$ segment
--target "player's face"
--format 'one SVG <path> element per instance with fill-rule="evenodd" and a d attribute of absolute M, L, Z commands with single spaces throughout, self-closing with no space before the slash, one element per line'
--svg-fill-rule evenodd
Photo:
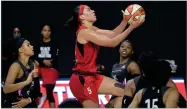
<path fill-rule="evenodd" d="M 44 38 L 49 38 L 51 35 L 51 30 L 49 26 L 47 25 L 45 25 L 42 30 L 41 33 L 42 34 Z"/>
<path fill-rule="evenodd" d="M 13 32 L 20 32 L 19 28 L 15 27 L 17 28 L 14 28 Z"/>
<path fill-rule="evenodd" d="M 130 57 L 133 53 L 133 49 L 132 48 L 131 43 L 130 43 L 126 41 L 122 43 L 119 50 L 120 54 L 121 57 L 126 58 Z"/>
<path fill-rule="evenodd" d="M 21 49 L 20 47 L 20 52 L 27 56 L 33 56 L 34 55 L 34 51 L 33 47 L 30 43 L 29 41 L 25 40 L 24 43 L 23 42 Z"/>
<path fill-rule="evenodd" d="M 20 32 L 19 28 L 15 27 L 17 28 L 14 28 L 13 33 L 13 37 L 16 38 L 17 38 L 21 36 L 21 32 Z"/>
<path fill-rule="evenodd" d="M 85 7 L 83 13 L 80 17 L 81 17 L 81 19 L 91 22 L 95 22 L 97 19 L 96 18 L 95 11 L 90 9 L 90 7 L 86 6 Z"/>

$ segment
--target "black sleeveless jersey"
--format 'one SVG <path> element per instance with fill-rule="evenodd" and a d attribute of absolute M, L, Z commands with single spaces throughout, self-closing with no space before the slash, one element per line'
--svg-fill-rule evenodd
<path fill-rule="evenodd" d="M 15 102 L 19 101 L 18 98 L 27 98 L 31 96 L 32 96 L 33 92 L 32 94 L 34 83 L 34 81 L 32 81 L 32 82 L 23 88 L 18 90 L 18 91 L 13 92 L 11 93 L 5 94 L 5 98 L 6 97 L 4 101 L 5 108 L 6 107 L 11 107 L 13 102 Z M 17 83 L 25 81 L 27 79 L 28 75 L 30 72 L 30 71 L 34 69 L 34 66 L 31 62 L 29 63 L 30 69 L 28 69 L 18 60 L 14 62 L 18 63 L 20 65 L 24 73 L 22 77 L 18 79 L 18 78 L 16 79 L 14 83 Z"/>
<path fill-rule="evenodd" d="M 131 96 L 132 99 L 127 99 L 127 96 L 125 96 L 123 97 L 122 108 L 127 108 L 130 104 L 132 101 L 136 93 L 140 90 L 144 88 L 150 87 L 149 86 L 146 81 L 144 77 L 145 76 L 140 76 L 142 75 L 138 76 L 134 78 L 133 79 L 135 86 L 135 93 L 134 91 L 132 98 Z"/>
<path fill-rule="evenodd" d="M 140 102 L 139 104 L 139 108 L 165 108 L 165 104 L 163 102 L 163 97 L 168 88 L 166 87 L 162 87 L 161 89 L 153 88 L 155 87 L 150 87 L 148 88 L 144 88 L 142 93 L 142 97 Z"/>
<path fill-rule="evenodd" d="M 112 70 L 111 77 L 116 80 L 122 83 L 123 83 L 125 78 L 127 79 L 125 80 L 129 80 L 130 73 L 129 73 L 127 69 L 128 65 L 133 61 L 129 59 L 128 61 L 123 64 L 114 64 Z"/>
<path fill-rule="evenodd" d="M 144 76 L 138 76 L 133 79 L 135 86 L 136 90 L 135 88 L 135 92 L 133 96 L 134 97 L 136 93 L 140 90 L 144 88 L 148 88 L 150 85 L 149 86 L 148 81 L 147 83 L 144 77 Z"/>
<path fill-rule="evenodd" d="M 152 108 L 157 107 L 154 105 L 157 105 L 159 107 L 163 107 L 163 105 L 162 98 L 165 92 L 168 88 L 164 87 L 160 90 L 159 89 L 159 93 L 155 93 L 157 92 L 154 90 L 152 90 L 151 86 L 146 80 L 144 77 L 145 76 L 140 75 L 142 76 L 138 76 L 133 79 L 135 86 L 136 90 L 135 88 L 135 93 L 134 93 L 132 98 L 134 98 L 135 94 L 140 90 L 143 89 L 142 99 L 139 106 L 141 108 L 150 108 L 148 107 Z M 125 103 L 123 102 L 122 101 L 122 106 L 125 107 L 129 107 L 127 106 L 131 104 L 128 104 L 132 102 L 133 101 L 129 101 L 127 104 L 127 100 Z M 158 99 L 159 101 L 158 103 L 149 105 L 148 102 L 152 103 L 153 101 L 153 98 L 155 103 L 157 100 Z M 126 99 L 124 95 L 123 101 Z M 148 99 L 152 100 L 152 101 L 146 100 Z M 159 97 L 159 98 L 155 98 L 155 97 Z"/>

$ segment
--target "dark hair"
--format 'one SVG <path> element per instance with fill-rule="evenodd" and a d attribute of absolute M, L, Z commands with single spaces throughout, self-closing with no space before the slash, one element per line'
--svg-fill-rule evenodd
<path fill-rule="evenodd" d="M 152 68 L 153 65 L 151 64 L 158 59 L 156 58 L 155 54 L 151 51 L 147 51 L 149 52 L 142 52 L 139 57 L 138 62 L 141 70 L 142 70 L 141 74 L 142 72 L 145 76 L 147 73 L 148 72 L 150 72 Z"/>
<path fill-rule="evenodd" d="M 151 51 L 147 51 L 149 52 L 145 52 L 141 53 L 140 58 L 139 56 L 139 61 L 140 67 L 142 70 L 146 80 L 153 86 L 157 87 L 158 88 L 159 88 L 166 85 L 166 84 L 169 79 L 171 71 L 171 68 L 169 63 L 165 61 L 162 61 L 158 60 L 158 56 L 153 52 Z"/>
<path fill-rule="evenodd" d="M 74 99 L 68 99 L 64 101 L 57 107 L 62 108 L 83 108 L 83 106 L 78 100 Z"/>
<path fill-rule="evenodd" d="M 153 78 L 149 78 L 154 80 L 152 81 L 157 83 L 153 83 L 157 85 L 157 87 L 166 86 L 167 83 L 171 75 L 171 70 L 170 63 L 164 60 L 160 61 L 158 61 L 158 65 L 155 66 L 157 67 L 153 76 Z"/>
<path fill-rule="evenodd" d="M 134 50 L 134 46 L 132 42 L 133 41 L 127 40 L 123 40 L 120 44 L 121 47 L 122 43 L 127 42 L 131 44 L 132 50 Z"/>
<path fill-rule="evenodd" d="M 149 64 L 157 60 L 157 57 L 155 53 L 151 51 L 146 51 L 148 52 L 142 52 L 139 57 L 139 60 L 138 61 L 142 69 L 143 68 L 145 67 L 146 68 L 149 66 L 147 65 L 151 65 Z"/>
<path fill-rule="evenodd" d="M 19 49 L 22 45 L 26 39 L 24 38 L 18 38 L 14 40 L 16 41 L 15 48 L 15 54 L 17 58 L 19 54 Z"/>
<path fill-rule="evenodd" d="M 79 4 L 73 11 L 72 14 L 73 12 L 72 17 L 69 18 L 64 25 L 67 27 L 72 28 L 74 30 L 76 30 L 78 28 L 80 21 L 79 23 L 78 18 L 80 6 Z"/>
<path fill-rule="evenodd" d="M 49 24 L 42 24 L 40 30 L 42 31 L 44 27 L 45 26 L 49 26 L 49 27 L 51 31 L 51 25 Z"/>

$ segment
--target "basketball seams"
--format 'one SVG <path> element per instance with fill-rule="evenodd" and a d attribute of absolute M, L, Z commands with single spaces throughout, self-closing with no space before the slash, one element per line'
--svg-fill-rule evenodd
<path fill-rule="evenodd" d="M 132 15 L 133 7 L 133 5 L 129 5 L 131 6 L 127 7 L 127 11 L 129 12 L 129 15 Z"/>
<path fill-rule="evenodd" d="M 145 15 L 145 12 L 143 8 L 141 7 L 133 14 L 134 18 L 133 20 L 136 20 L 134 21 L 138 20 L 139 17 L 137 19 L 136 16 L 141 16 L 140 15 L 139 12 L 140 13 L 141 13 L 142 16 L 143 15 Z M 143 12 L 142 13 L 139 11 L 142 9 L 143 9 Z"/>
<path fill-rule="evenodd" d="M 137 12 L 141 7 L 142 6 L 135 4 L 134 5 L 133 3 L 132 8 L 133 6 L 131 14 L 134 15 L 136 11 Z"/>
<path fill-rule="evenodd" d="M 141 6 L 137 4 L 133 4 L 129 6 L 128 6 L 125 11 L 125 20 L 128 21 L 129 24 L 130 22 L 138 20 L 139 17 L 141 21 L 143 19 L 145 18 L 145 11 L 142 6 Z M 142 15 L 144 16 L 140 16 L 140 14 Z M 131 17 L 134 16 L 133 18 Z"/>

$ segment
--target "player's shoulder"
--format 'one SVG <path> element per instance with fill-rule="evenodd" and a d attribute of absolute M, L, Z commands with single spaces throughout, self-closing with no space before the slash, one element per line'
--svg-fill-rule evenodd
<path fill-rule="evenodd" d="M 139 67 L 137 63 L 138 62 L 136 62 L 132 60 L 131 61 L 128 66 L 129 67 Z"/>
<path fill-rule="evenodd" d="M 91 29 L 85 28 L 86 29 L 81 29 L 77 31 L 77 37 L 79 38 L 83 36 L 87 36 L 91 31 Z"/>
<path fill-rule="evenodd" d="M 119 63 L 115 63 L 114 65 L 113 63 L 113 68 L 115 68 L 118 64 Z"/>
<path fill-rule="evenodd" d="M 168 94 L 172 95 L 173 94 L 178 94 L 180 92 L 175 88 L 168 88 L 167 90 Z"/>
<path fill-rule="evenodd" d="M 16 72 L 20 71 L 21 67 L 19 63 L 17 62 L 13 62 L 15 63 L 12 63 L 9 69 L 11 71 L 15 71 Z"/>
<path fill-rule="evenodd" d="M 179 98 L 179 91 L 175 88 L 168 88 L 164 94 L 163 96 L 163 100 L 164 104 L 169 97 L 172 98 L 177 98 L 175 99 Z"/>

